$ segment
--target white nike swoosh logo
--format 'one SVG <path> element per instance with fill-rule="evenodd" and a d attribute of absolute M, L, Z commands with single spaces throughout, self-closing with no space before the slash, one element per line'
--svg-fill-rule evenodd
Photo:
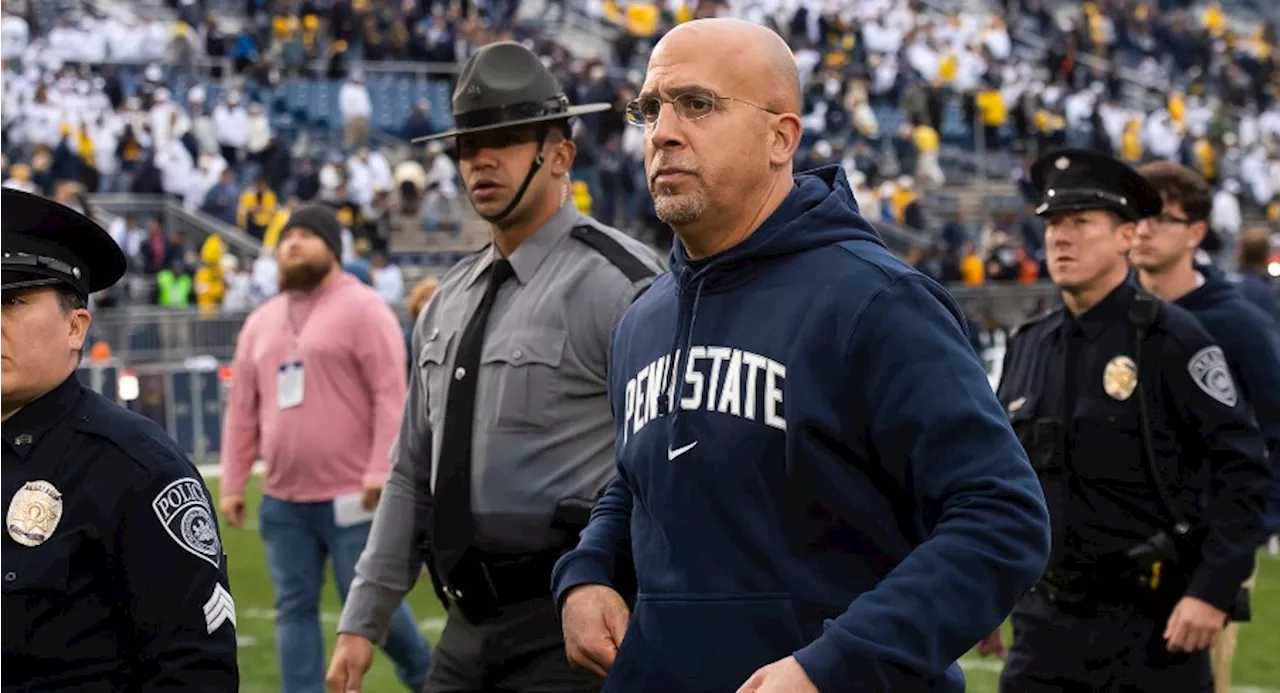
<path fill-rule="evenodd" d="M 668 459 L 673 460 L 687 452 L 697 445 L 697 441 L 694 442 L 682 447 L 675 449 L 668 448 Z"/>

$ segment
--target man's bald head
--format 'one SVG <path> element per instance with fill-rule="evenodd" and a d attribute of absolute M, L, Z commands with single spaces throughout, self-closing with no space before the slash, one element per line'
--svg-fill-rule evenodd
<path fill-rule="evenodd" d="M 669 32 L 654 48 L 632 120 L 645 127 L 645 164 L 658 218 L 672 226 L 692 256 L 704 256 L 742 240 L 778 207 L 793 188 L 793 161 L 802 133 L 799 75 L 793 55 L 781 37 L 763 26 L 729 18 L 690 21 Z"/>
<path fill-rule="evenodd" d="M 803 108 L 799 75 L 793 52 L 781 36 L 766 27 L 744 20 L 728 18 L 714 18 L 689 21 L 675 27 L 658 42 L 651 54 L 651 64 L 673 58 L 684 62 L 693 59 L 706 64 L 712 79 L 726 84 L 724 88 L 733 90 L 732 95 L 752 102 L 776 113 L 800 113 Z"/>

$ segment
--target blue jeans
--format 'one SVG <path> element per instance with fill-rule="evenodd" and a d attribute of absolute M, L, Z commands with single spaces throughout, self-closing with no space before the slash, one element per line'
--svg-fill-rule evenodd
<path fill-rule="evenodd" d="M 283 693 L 323 693 L 326 669 L 324 640 L 320 618 L 320 599 L 326 555 L 332 558 L 339 598 L 344 601 L 354 577 L 356 563 L 367 542 L 371 522 L 340 528 L 334 522 L 333 502 L 295 503 L 264 496 L 260 509 L 260 531 L 266 547 L 268 569 L 275 589 L 276 635 Z M 384 650 L 394 662 L 397 678 L 412 691 L 421 691 L 425 685 L 430 662 L 429 644 L 419 631 L 408 605 L 403 603 L 393 614 Z"/>

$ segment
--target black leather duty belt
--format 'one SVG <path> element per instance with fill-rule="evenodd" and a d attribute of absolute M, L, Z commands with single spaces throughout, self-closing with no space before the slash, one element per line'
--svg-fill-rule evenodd
<path fill-rule="evenodd" d="M 476 623 L 488 620 L 500 614 L 503 608 L 538 598 L 550 598 L 551 573 L 556 562 L 567 549 L 560 547 L 535 553 L 511 555 L 486 553 L 473 550 L 468 553 L 446 579 L 441 580 L 440 591 L 448 605 L 455 607 L 471 622 Z"/>

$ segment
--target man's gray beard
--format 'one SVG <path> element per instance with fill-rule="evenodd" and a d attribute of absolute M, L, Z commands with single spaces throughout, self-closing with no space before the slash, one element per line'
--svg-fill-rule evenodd
<path fill-rule="evenodd" d="M 669 196 L 663 195 L 655 198 L 655 214 L 663 222 L 673 226 L 688 224 L 698 219 L 706 209 L 705 201 L 699 197 L 687 196 Z"/>

